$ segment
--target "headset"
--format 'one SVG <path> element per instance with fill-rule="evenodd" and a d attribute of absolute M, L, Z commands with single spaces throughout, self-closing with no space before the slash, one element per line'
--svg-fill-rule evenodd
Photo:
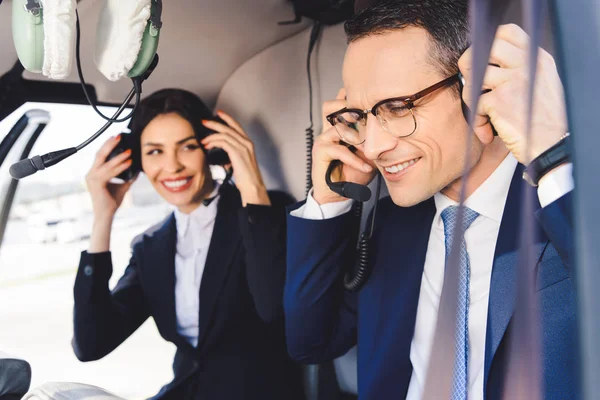
<path fill-rule="evenodd" d="M 98 23 L 95 51 L 95 63 L 100 72 L 110 81 L 116 81 L 124 77 L 132 79 L 133 87 L 115 114 L 111 118 L 102 114 L 93 103 L 87 91 L 81 67 L 80 52 L 80 42 L 81 34 L 76 0 L 14 0 L 12 4 L 12 34 L 18 57 L 24 68 L 33 73 L 40 73 L 51 79 L 64 79 L 70 74 L 72 62 L 75 55 L 79 78 L 86 98 L 97 114 L 107 121 L 105 125 L 87 140 L 78 146 L 23 160 L 11 166 L 10 172 L 14 179 L 20 179 L 59 162 L 70 156 L 86 146 L 102 134 L 113 122 L 124 122 L 133 115 L 140 101 L 142 90 L 142 82 L 147 79 L 158 64 L 157 50 L 162 24 L 162 0 L 105 0 Z M 120 115 L 135 95 L 135 104 L 129 115 L 119 119 Z"/>
<path fill-rule="evenodd" d="M 108 80 L 115 81 L 125 76 L 132 78 L 141 76 L 151 64 L 157 49 L 161 26 L 162 0 L 138 0 L 130 1 L 106 0 L 98 21 L 95 61 L 98 68 Z M 13 39 L 18 56 L 25 69 L 33 73 L 40 73 L 52 79 L 65 79 L 70 73 L 74 52 L 78 17 L 76 0 L 44 0 L 42 5 L 42 0 L 14 0 L 12 6 L 12 29 Z"/>
<path fill-rule="evenodd" d="M 353 269 L 347 272 L 344 279 L 344 285 L 346 290 L 352 292 L 356 292 L 360 290 L 368 280 L 372 269 L 369 263 L 369 254 L 368 249 L 370 240 L 374 230 L 375 218 L 381 187 L 381 174 L 377 173 L 377 185 L 375 202 L 370 216 L 370 220 L 367 226 L 366 231 L 361 233 L 357 245 L 357 259 Z M 355 216 L 360 223 L 362 216 L 362 212 L 363 204 L 371 199 L 371 191 L 368 186 L 346 181 L 333 182 L 331 178 L 334 171 L 342 166 L 341 160 L 333 160 L 328 167 L 326 174 L 326 183 L 331 190 L 340 196 L 351 199 L 355 201 L 353 208 Z M 461 107 L 464 118 L 468 123 L 471 110 L 466 104 L 463 99 L 462 94 L 464 88 L 465 80 L 462 74 L 458 72 L 458 79 L 461 102 Z M 490 121 L 490 125 L 494 136 L 499 136 L 496 130 Z M 353 153 L 356 149 L 352 146 L 348 146 Z M 483 90 L 482 94 L 491 91 L 489 90 Z M 345 146 L 345 143 L 341 142 L 339 143 Z"/>

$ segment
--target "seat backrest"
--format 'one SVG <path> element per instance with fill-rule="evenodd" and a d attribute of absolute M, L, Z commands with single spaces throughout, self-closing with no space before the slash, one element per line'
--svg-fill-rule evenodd
<path fill-rule="evenodd" d="M 239 67 L 223 86 L 217 101 L 217 107 L 230 112 L 239 120 L 255 143 L 258 160 L 268 188 L 275 188 L 287 190 L 299 200 L 305 196 L 305 177 L 306 157 L 305 130 L 309 125 L 309 104 L 306 65 L 310 28 L 300 33 L 264 50 Z M 316 47 L 312 57 L 313 107 L 315 135 L 321 132 L 321 106 L 323 101 L 334 98 L 342 84 L 341 71 L 346 44 L 342 25 L 324 28 L 323 37 Z"/>
<path fill-rule="evenodd" d="M 0 398 L 4 399 L 4 398 L 8 399 L 12 397 L 17 398 L 21 398 L 29 389 L 31 383 L 32 375 L 30 364 L 26 361 L 9 355 L 0 351 Z"/>
<path fill-rule="evenodd" d="M 125 400 L 101 388 L 94 386 L 80 383 L 62 382 L 48 382 L 38 386 L 23 397 L 23 400 L 78 400 L 82 399 L 105 400 Z"/>
<path fill-rule="evenodd" d="M 305 131 L 309 124 L 309 93 L 306 66 L 310 28 L 261 52 L 238 68 L 223 87 L 217 101 L 217 108 L 230 112 L 240 121 L 254 142 L 259 163 L 267 188 L 287 190 L 298 200 L 305 198 L 306 174 L 306 151 Z M 313 110 L 314 131 L 317 136 L 322 130 L 322 102 L 334 98 L 343 85 L 341 70 L 347 45 L 342 24 L 325 28 L 312 56 Z M 340 390 L 356 393 L 356 357 L 351 353 L 335 362 Z"/>

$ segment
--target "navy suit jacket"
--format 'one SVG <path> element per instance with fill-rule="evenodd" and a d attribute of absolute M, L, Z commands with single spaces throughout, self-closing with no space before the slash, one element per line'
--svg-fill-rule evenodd
<path fill-rule="evenodd" d="M 233 186 L 222 187 L 214 229 L 211 239 L 200 289 L 199 332 L 198 344 L 195 349 L 177 332 L 175 304 L 175 272 L 176 222 L 172 214 L 158 228 L 141 236 L 135 245 L 129 266 L 113 291 L 109 291 L 108 282 L 112 272 L 111 253 L 82 254 L 74 289 L 75 302 L 73 349 L 81 361 L 95 360 L 103 357 L 123 342 L 149 317 L 153 317 L 162 337 L 176 345 L 177 349 L 173 364 L 174 378 L 154 399 L 200 399 L 213 400 L 227 399 L 262 400 L 299 399 L 302 394 L 301 369 L 290 360 L 285 347 L 282 298 L 285 275 L 285 205 L 290 203 L 288 195 L 270 192 L 272 207 L 248 205 L 242 209 L 239 193 Z"/>
<path fill-rule="evenodd" d="M 380 201 L 370 248 L 371 277 L 358 295 L 346 292 L 343 287 L 343 276 L 348 267 L 355 264 L 356 220 L 350 213 L 326 220 L 309 220 L 288 216 L 288 272 L 284 294 L 288 351 L 295 360 L 309 364 L 325 362 L 343 355 L 354 345 L 358 345 L 358 391 L 360 400 L 402 399 L 406 396 L 412 372 L 410 354 L 425 258 L 432 223 L 436 210 L 433 198 L 409 208 L 398 207 L 387 197 Z M 567 194 L 542 210 L 537 204 L 535 244 L 537 287 L 540 297 L 542 365 L 544 398 L 562 400 L 578 397 L 576 301 L 572 271 L 573 248 L 572 243 L 571 194 Z M 533 190 L 520 179 L 522 169 L 519 165 L 512 180 L 497 241 L 491 279 L 485 352 L 484 391 L 486 399 L 501 398 L 515 302 L 516 274 L 523 190 Z"/>

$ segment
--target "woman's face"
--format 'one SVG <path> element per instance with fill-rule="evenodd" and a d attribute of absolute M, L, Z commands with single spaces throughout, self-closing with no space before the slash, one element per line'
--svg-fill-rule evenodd
<path fill-rule="evenodd" d="M 201 202 L 213 189 L 213 184 L 208 165 L 205 161 L 205 155 L 196 138 L 191 123 L 175 113 L 157 115 L 146 127 L 141 134 L 141 154 L 142 168 L 157 192 L 169 203 L 175 206 L 184 213 L 189 213 L 199 206 Z"/>

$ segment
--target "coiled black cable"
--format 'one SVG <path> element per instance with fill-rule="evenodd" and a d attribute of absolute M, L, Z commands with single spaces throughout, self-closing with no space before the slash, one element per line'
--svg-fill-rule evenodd
<path fill-rule="evenodd" d="M 357 257 L 356 264 L 352 273 L 346 273 L 344 280 L 345 289 L 351 292 L 355 292 L 359 291 L 367 280 L 370 273 L 369 262 L 369 237 L 363 232 L 360 236 L 357 246 Z"/>
<path fill-rule="evenodd" d="M 306 65 L 309 90 L 309 110 L 310 126 L 305 130 L 306 144 L 306 194 L 307 196 L 312 187 L 312 150 L 314 143 L 313 105 L 313 95 L 311 69 L 311 56 L 317 41 L 320 36 L 323 27 L 319 21 L 315 21 L 312 28 L 310 38 Z"/>
<path fill-rule="evenodd" d="M 374 226 L 375 214 L 380 193 L 381 181 L 381 176 L 378 174 L 377 189 L 377 193 L 370 223 L 366 231 L 360 235 L 357 245 L 357 260 L 352 270 L 347 272 L 344 278 L 344 285 L 347 291 L 355 292 L 361 289 L 368 279 L 371 271 L 369 263 L 369 243 L 373 232 Z M 311 56 L 322 30 L 322 24 L 318 21 L 314 21 L 312 29 L 310 39 L 306 65 L 309 89 L 309 108 L 310 126 L 305 130 L 306 142 L 306 158 L 307 162 L 306 167 L 306 196 L 312 188 L 312 150 L 314 143 L 313 100 L 313 96 L 311 70 Z M 355 216 L 360 227 L 363 205 L 361 202 L 357 202 L 354 207 Z M 326 177 L 331 173 L 332 166 L 331 165 Z"/>
<path fill-rule="evenodd" d="M 359 225 L 362 218 L 363 209 L 364 207 L 364 203 L 355 201 L 353 205 L 353 211 L 355 219 L 359 222 Z"/>
<path fill-rule="evenodd" d="M 357 260 L 351 271 L 347 272 L 344 278 L 344 286 L 347 291 L 356 292 L 360 290 L 367 281 L 371 273 L 372 269 L 369 262 L 369 245 L 374 229 L 375 216 L 379 199 L 381 186 L 381 174 L 377 175 L 377 187 L 375 201 L 370 217 L 370 222 L 365 232 L 361 233 L 357 245 Z M 358 202 L 355 206 L 355 217 L 357 217 L 359 226 L 362 218 L 362 212 L 363 204 Z"/>
<path fill-rule="evenodd" d="M 314 132 L 312 126 L 307 128 L 305 132 L 306 140 L 306 187 L 305 190 L 307 196 L 312 187 L 312 149 L 314 145 Z"/>

